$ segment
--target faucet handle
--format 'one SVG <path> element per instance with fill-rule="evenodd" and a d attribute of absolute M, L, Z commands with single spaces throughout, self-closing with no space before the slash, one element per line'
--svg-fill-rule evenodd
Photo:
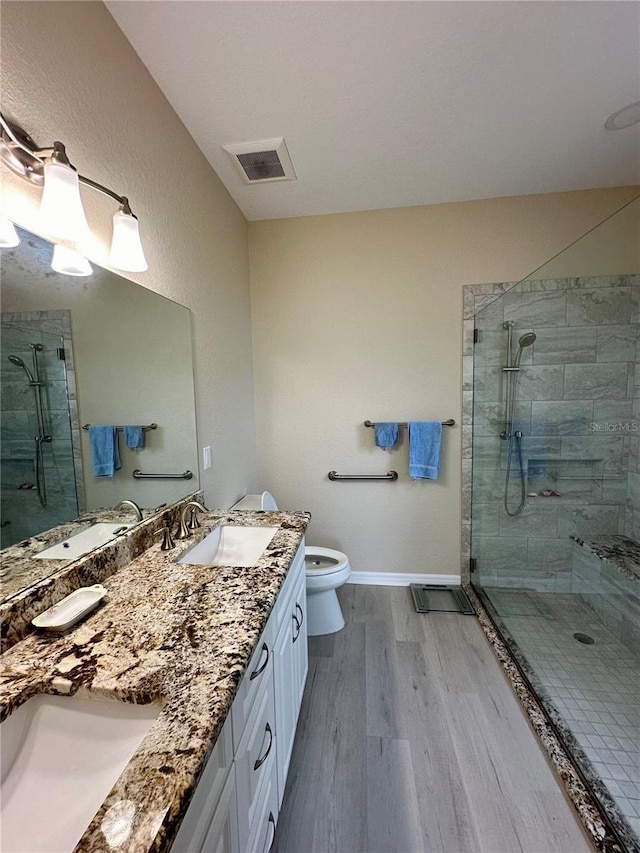
<path fill-rule="evenodd" d="M 171 535 L 170 527 L 165 526 L 158 531 L 153 535 L 156 536 L 163 533 L 163 539 L 160 548 L 163 552 L 175 548 L 175 543 Z"/>

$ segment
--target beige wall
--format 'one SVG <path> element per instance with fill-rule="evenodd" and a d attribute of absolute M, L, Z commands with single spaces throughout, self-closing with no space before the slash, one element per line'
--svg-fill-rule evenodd
<path fill-rule="evenodd" d="M 42 146 L 60 140 L 65 143 L 71 159 L 81 172 L 128 196 L 140 223 L 150 271 L 127 277 L 192 309 L 199 444 L 212 446 L 213 467 L 201 475 L 208 505 L 225 506 L 254 485 L 255 467 L 247 235 L 245 219 L 101 2 L 6 2 L 2 4 L 2 108 L 8 116 L 18 121 Z M 2 168 L 2 211 L 23 226 L 46 237 L 38 222 L 38 205 L 40 194 Z M 83 200 L 97 243 L 83 250 L 104 266 L 114 204 L 96 192 L 83 187 Z"/>
<path fill-rule="evenodd" d="M 283 507 L 308 509 L 314 514 L 308 541 L 345 550 L 355 571 L 435 573 L 458 573 L 460 557 L 460 428 L 446 429 L 439 481 L 410 481 L 406 440 L 390 453 L 374 447 L 373 430 L 363 428 L 363 420 L 461 419 L 461 325 L 463 284 L 519 280 L 638 193 L 632 189 L 612 189 L 252 223 L 249 227 L 258 454 L 262 487 L 272 490 Z M 396 468 L 401 476 L 396 483 L 330 482 L 326 473 L 383 473 Z"/>

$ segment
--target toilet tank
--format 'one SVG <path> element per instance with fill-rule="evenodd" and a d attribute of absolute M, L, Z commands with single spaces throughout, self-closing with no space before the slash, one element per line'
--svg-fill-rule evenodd
<path fill-rule="evenodd" d="M 278 510 L 276 501 L 267 490 L 261 494 L 250 494 L 245 496 L 230 508 L 233 510 Z"/>

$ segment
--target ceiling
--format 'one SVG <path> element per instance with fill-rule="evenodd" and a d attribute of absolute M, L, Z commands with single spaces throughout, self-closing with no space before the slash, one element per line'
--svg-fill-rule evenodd
<path fill-rule="evenodd" d="M 640 97 L 640 4 L 636 2 L 556 2 L 476 0 L 472 2 L 388 0 L 322 1 L 220 0 L 112 0 L 107 7 L 248 220 L 367 210 L 640 183 L 640 125 L 616 133 L 603 129 L 609 114 Z M 252 185 L 243 183 L 223 145 L 284 136 L 298 180 Z"/>

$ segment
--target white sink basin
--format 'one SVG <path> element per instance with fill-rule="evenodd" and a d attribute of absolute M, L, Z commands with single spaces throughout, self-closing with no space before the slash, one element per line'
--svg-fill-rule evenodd
<path fill-rule="evenodd" d="M 222 525 L 217 527 L 177 562 L 181 563 L 205 565 L 242 566 L 246 567 L 253 566 L 259 559 L 279 528 L 274 526 L 264 527 L 232 525 Z"/>
<path fill-rule="evenodd" d="M 60 559 L 71 560 L 76 559 L 105 544 L 114 537 L 115 531 L 123 531 L 135 525 L 120 522 L 114 523 L 101 522 L 93 525 L 85 530 L 75 534 L 60 542 L 34 555 L 34 559 Z"/>
<path fill-rule="evenodd" d="M 96 701 L 71 697 L 37 695 L 15 710 L 1 726 L 0 739 L 2 850 L 14 853 L 61 853 L 72 851 L 137 748 L 160 713 L 160 707 L 152 705 L 139 706 L 118 702 Z"/>

